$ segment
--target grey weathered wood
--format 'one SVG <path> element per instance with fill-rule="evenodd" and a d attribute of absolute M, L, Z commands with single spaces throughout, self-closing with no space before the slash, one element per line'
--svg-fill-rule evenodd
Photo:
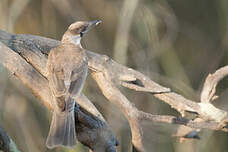
<path fill-rule="evenodd" d="M 219 126 L 227 116 L 227 112 L 215 107 L 210 103 L 201 103 L 190 100 L 172 91 L 168 88 L 162 86 L 156 83 L 146 76 L 137 71 L 119 64 L 107 56 L 91 52 L 87 50 L 87 54 L 89 63 L 89 67 L 92 71 L 92 75 L 98 84 L 102 92 L 107 99 L 119 107 L 130 124 L 132 135 L 132 141 L 135 151 L 144 151 L 142 130 L 141 125 L 142 121 L 162 122 L 164 123 L 179 124 L 198 129 L 205 128 L 216 130 L 228 131 L 226 128 Z M 52 39 L 31 35 L 21 35 L 12 34 L 0 31 L 0 41 L 4 43 L 8 47 L 6 47 L 0 43 L 0 62 L 5 65 L 8 69 L 26 84 L 41 101 L 51 110 L 50 98 L 48 85 L 45 72 L 46 58 L 51 48 L 56 47 L 60 42 Z M 78 140 L 95 151 L 103 151 L 107 150 L 112 151 L 116 151 L 115 146 L 117 143 L 111 130 L 99 112 L 83 93 L 77 100 L 81 108 L 76 108 L 75 111 L 77 115 L 76 120 L 78 125 L 76 129 L 78 134 Z M 182 117 L 159 115 L 155 115 L 138 110 L 121 92 L 118 88 L 119 85 L 133 90 L 151 93 L 157 98 L 165 102 L 178 111 L 183 116 L 186 111 L 195 113 L 199 116 L 200 120 L 189 120 Z M 44 90 L 39 92 L 39 89 Z"/>
<path fill-rule="evenodd" d="M 16 76 L 29 88 L 30 88 L 34 95 L 40 99 L 51 111 L 52 109 L 51 98 L 51 94 L 48 86 L 48 82 L 45 76 L 46 53 L 53 47 L 58 46 L 58 41 L 47 39 L 44 38 L 42 42 L 38 39 L 32 40 L 30 35 L 20 35 L 16 36 L 2 31 L 0 31 L 1 38 L 0 47 L 0 61 L 12 74 Z M 110 128 L 102 116 L 92 103 L 91 103 L 87 97 L 82 94 L 77 100 L 82 106 L 78 108 L 77 106 L 75 109 L 75 115 L 77 123 L 76 131 L 77 131 L 79 141 L 94 151 L 98 148 L 101 152 L 104 151 L 108 151 L 112 152 L 116 151 L 117 140 L 115 138 Z M 41 47 L 44 52 L 40 51 Z M 47 42 L 52 41 L 49 43 Z"/>

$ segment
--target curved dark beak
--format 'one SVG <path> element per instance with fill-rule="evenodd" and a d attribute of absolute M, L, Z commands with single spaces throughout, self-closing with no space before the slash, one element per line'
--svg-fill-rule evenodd
<path fill-rule="evenodd" d="M 88 25 L 89 24 L 85 31 L 81 32 L 84 34 L 86 33 L 95 26 L 99 25 L 102 21 L 100 20 L 96 20 L 92 21 L 88 21 Z"/>

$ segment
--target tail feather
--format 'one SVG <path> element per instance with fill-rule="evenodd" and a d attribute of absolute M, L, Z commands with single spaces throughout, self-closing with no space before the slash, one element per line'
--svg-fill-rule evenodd
<path fill-rule="evenodd" d="M 46 144 L 49 149 L 59 146 L 65 146 L 69 148 L 71 148 L 76 145 L 76 137 L 75 126 L 74 115 L 74 111 L 72 111 L 68 113 L 60 114 L 54 111 L 53 113 L 52 120 L 48 137 L 47 138 Z"/>

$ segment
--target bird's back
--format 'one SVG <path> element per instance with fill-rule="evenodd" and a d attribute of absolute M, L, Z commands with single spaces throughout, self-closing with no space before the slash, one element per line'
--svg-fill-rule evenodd
<path fill-rule="evenodd" d="M 56 68 L 61 67 L 61 68 L 65 68 L 67 67 L 72 69 L 76 67 L 74 66 L 78 67 L 78 65 L 80 65 L 86 62 L 87 62 L 87 57 L 85 52 L 84 49 L 78 46 L 71 43 L 64 43 L 60 45 L 52 50 L 51 49 L 50 55 L 52 55 L 52 59 L 54 63 L 54 67 Z"/>
<path fill-rule="evenodd" d="M 67 97 L 67 98 L 70 97 L 74 98 L 78 96 L 81 91 L 82 88 L 87 75 L 88 67 L 88 63 L 86 54 L 83 48 L 80 47 L 76 45 L 69 43 L 63 43 L 56 48 L 55 48 L 50 51 L 47 64 L 48 76 L 50 89 L 51 89 L 53 93 L 56 98 L 56 100 L 60 99 L 62 100 Z M 67 101 L 66 100 L 64 104 L 63 101 L 56 102 L 59 103 L 59 107 L 60 109 L 64 109 L 72 104 L 73 103 L 67 103 Z"/>

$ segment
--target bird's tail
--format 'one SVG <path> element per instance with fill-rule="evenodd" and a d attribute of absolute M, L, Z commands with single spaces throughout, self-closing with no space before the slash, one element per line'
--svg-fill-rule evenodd
<path fill-rule="evenodd" d="M 75 125 L 74 116 L 74 110 L 70 111 L 72 112 L 63 113 L 59 113 L 55 111 L 53 113 L 52 120 L 48 137 L 47 138 L 46 144 L 48 148 L 53 148 L 59 146 L 65 146 L 71 148 L 76 145 L 76 139 Z"/>

